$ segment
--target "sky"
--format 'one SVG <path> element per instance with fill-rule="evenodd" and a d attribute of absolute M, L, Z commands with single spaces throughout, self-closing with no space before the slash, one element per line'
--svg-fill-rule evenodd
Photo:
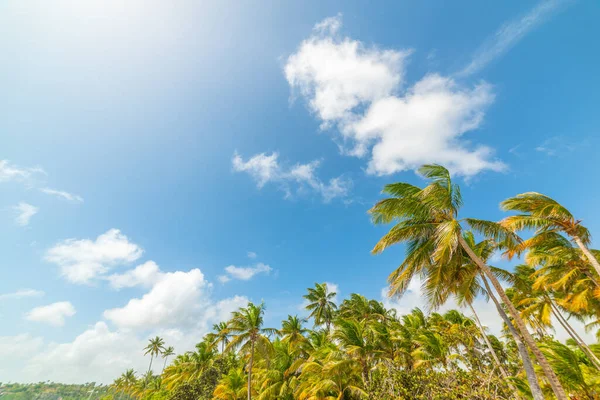
<path fill-rule="evenodd" d="M 594 233 L 600 232 L 600 218 L 595 211 L 600 190 L 596 185 L 600 90 L 599 64 L 600 4 L 590 1 L 463 2 L 459 3 L 326 1 L 285 2 L 213 1 L 74 1 L 10 0 L 0 3 L 0 263 L 0 381 L 110 382 L 128 367 L 144 372 L 148 362 L 141 352 L 148 338 L 159 334 L 180 353 L 190 349 L 216 323 L 247 302 L 266 302 L 266 325 L 275 326 L 289 314 L 304 315 L 302 296 L 315 282 L 328 282 L 341 299 L 355 291 L 406 313 L 413 307 L 426 308 L 416 281 L 402 299 L 386 298 L 386 277 L 403 259 L 402 245 L 374 257 L 369 251 L 387 228 L 371 224 L 367 213 L 387 182 L 424 183 L 413 171 L 425 162 L 446 164 L 462 187 L 465 204 L 461 215 L 494 220 L 504 217 L 498 205 L 503 199 L 527 191 L 544 192 L 567 206 Z M 474 306 L 493 333 L 501 325 L 492 307 L 479 298 Z M 496 258 L 495 264 L 510 269 L 514 265 Z"/>

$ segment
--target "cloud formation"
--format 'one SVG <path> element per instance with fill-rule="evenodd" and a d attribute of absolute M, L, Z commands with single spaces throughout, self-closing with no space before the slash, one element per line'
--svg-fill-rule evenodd
<path fill-rule="evenodd" d="M 18 205 L 13 207 L 13 210 L 18 214 L 15 218 L 15 223 L 20 226 L 25 226 L 29 225 L 29 223 L 32 217 L 39 212 L 39 208 L 30 204 L 21 201 Z"/>
<path fill-rule="evenodd" d="M 111 229 L 105 233 L 98 236 L 96 240 L 82 239 L 68 239 L 55 245 L 46 252 L 45 260 L 59 266 L 62 275 L 70 282 L 80 284 L 89 284 L 115 266 L 133 262 L 141 257 L 143 250 L 137 245 L 133 243 L 117 229 Z"/>
<path fill-rule="evenodd" d="M 295 194 L 300 194 L 309 191 L 319 194 L 326 203 L 338 197 L 346 197 L 348 194 L 352 185 L 352 181 L 348 178 L 340 177 L 332 178 L 326 183 L 316 176 L 316 169 L 320 166 L 320 161 L 316 160 L 306 164 L 296 164 L 291 167 L 286 167 L 280 164 L 278 160 L 279 154 L 275 152 L 269 155 L 265 153 L 257 154 L 245 161 L 239 154 L 235 153 L 232 162 L 234 171 L 239 172 L 246 172 L 255 180 L 259 189 L 269 183 L 274 183 L 284 192 L 286 198 L 290 198 Z"/>
<path fill-rule="evenodd" d="M 42 291 L 33 289 L 21 289 L 11 293 L 0 294 L 0 300 L 14 299 L 18 299 L 30 297 L 40 297 L 46 294 Z"/>
<path fill-rule="evenodd" d="M 81 196 L 69 193 L 69 192 L 54 189 L 46 187 L 40 189 L 41 192 L 50 195 L 58 197 L 71 202 L 82 203 L 84 200 Z"/>
<path fill-rule="evenodd" d="M 293 92 L 297 92 L 307 101 L 309 108 L 321 122 L 324 129 L 336 127 L 344 144 L 344 153 L 359 157 L 368 157 L 367 173 L 377 175 L 387 175 L 416 168 L 426 163 L 438 163 L 446 165 L 453 173 L 465 176 L 472 176 L 484 170 L 501 171 L 505 164 L 493 159 L 493 149 L 482 145 L 471 145 L 461 137 L 481 126 L 486 109 L 494 100 L 492 86 L 483 82 L 471 87 L 463 87 L 451 78 L 435 74 L 427 75 L 408 88 L 403 87 L 406 61 L 412 50 L 387 50 L 367 46 L 359 41 L 342 37 L 337 32 L 342 24 L 339 16 L 317 24 L 311 36 L 301 43 L 297 51 L 288 58 L 284 68 L 286 78 Z M 259 182 L 265 182 L 271 170 L 266 170 Z"/>
<path fill-rule="evenodd" d="M 32 167 L 28 168 L 20 167 L 11 163 L 7 160 L 0 160 L 0 182 L 15 181 L 26 181 L 30 179 L 39 174 L 46 175 L 46 172 L 42 168 L 38 167 Z"/>
<path fill-rule="evenodd" d="M 34 308 L 25 315 L 26 320 L 46 323 L 50 325 L 59 327 L 65 325 L 65 318 L 75 315 L 76 311 L 73 305 L 67 301 L 59 302 Z"/>
<path fill-rule="evenodd" d="M 230 281 L 231 279 L 244 280 L 249 280 L 256 275 L 261 273 L 268 274 L 272 271 L 272 268 L 268 265 L 261 263 L 259 263 L 252 267 L 238 267 L 234 265 L 227 266 L 225 269 L 226 275 L 222 275 L 217 278 L 223 283 Z"/>

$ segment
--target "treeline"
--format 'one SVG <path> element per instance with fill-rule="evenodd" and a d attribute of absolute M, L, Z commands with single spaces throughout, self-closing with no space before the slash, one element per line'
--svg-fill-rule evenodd
<path fill-rule="evenodd" d="M 105 396 L 110 393 L 109 387 L 104 385 L 96 386 L 96 383 L 76 384 L 65 384 L 50 382 L 42 382 L 29 384 L 10 383 L 0 384 L 0 399 L 5 400 L 67 400 L 96 399 Z"/>

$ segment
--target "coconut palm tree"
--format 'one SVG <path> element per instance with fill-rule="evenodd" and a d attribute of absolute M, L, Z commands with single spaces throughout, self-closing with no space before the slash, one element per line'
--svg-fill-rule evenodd
<path fill-rule="evenodd" d="M 265 334 L 270 334 L 277 333 L 277 329 L 263 328 L 265 307 L 264 304 L 256 305 L 249 302 L 246 308 L 241 308 L 237 311 L 234 311 L 228 325 L 229 331 L 233 337 L 226 348 L 228 350 L 238 348 L 243 352 L 249 355 L 247 371 L 247 399 L 251 400 L 252 392 L 252 370 L 256 346 L 267 347 L 271 344 Z"/>
<path fill-rule="evenodd" d="M 458 185 L 452 182 L 449 171 L 444 167 L 437 165 L 425 165 L 419 169 L 419 173 L 431 181 L 424 189 L 407 183 L 397 183 L 384 186 L 384 193 L 393 196 L 378 202 L 370 211 L 374 223 L 379 224 L 396 222 L 389 232 L 380 239 L 373 249 L 373 253 L 380 253 L 390 246 L 402 242 L 408 242 L 406 259 L 390 277 L 392 279 L 403 276 L 404 285 L 408 285 L 412 277 L 427 269 L 432 263 L 447 265 L 460 255 L 462 249 L 491 283 L 505 305 L 519 332 L 539 363 L 558 400 L 567 400 L 566 395 L 557 377 L 544 355 L 539 349 L 514 305 L 511 303 L 499 281 L 490 268 L 473 250 L 464 238 L 462 224 L 466 224 L 476 231 L 506 247 L 515 246 L 519 240 L 515 234 L 495 223 L 471 218 L 459 219 L 458 212 L 462 204 L 462 198 Z M 406 289 L 400 285 L 401 290 Z"/>
<path fill-rule="evenodd" d="M 508 199 L 501 203 L 502 209 L 506 211 L 519 211 L 521 214 L 510 216 L 502 220 L 501 224 L 505 227 L 512 230 L 535 229 L 535 234 L 533 238 L 529 239 L 531 243 L 535 243 L 543 239 L 543 234 L 550 232 L 561 232 L 570 237 L 585 255 L 596 271 L 600 276 L 600 264 L 588 247 L 591 241 L 590 231 L 581 224 L 581 220 L 576 220 L 570 211 L 565 207 L 553 199 L 537 192 L 527 192 Z M 542 235 L 541 239 L 537 237 L 538 235 Z"/>
<path fill-rule="evenodd" d="M 337 294 L 336 292 L 330 292 L 326 283 L 315 283 L 315 288 L 308 288 L 308 294 L 303 296 L 308 302 L 305 308 L 311 311 L 309 317 L 313 317 L 316 327 L 325 324 L 328 332 L 330 331 L 330 327 L 337 307 L 333 300 Z"/>
<path fill-rule="evenodd" d="M 158 336 L 154 338 L 149 340 L 149 344 L 142 350 L 145 350 L 144 356 L 150 354 L 151 358 L 148 371 L 151 371 L 153 359 L 163 352 L 165 349 L 165 343 L 163 339 Z"/>
<path fill-rule="evenodd" d="M 226 322 L 222 322 L 213 325 L 213 332 L 215 335 L 215 344 L 221 344 L 221 352 L 224 352 L 225 347 L 229 342 L 229 336 L 230 336 L 227 324 Z"/>
<path fill-rule="evenodd" d="M 279 331 L 279 333 L 282 337 L 282 341 L 285 343 L 289 343 L 290 346 L 295 349 L 306 342 L 305 334 L 306 334 L 310 331 L 302 326 L 306 320 L 297 316 L 288 315 L 288 318 L 282 322 L 282 327 Z"/>
<path fill-rule="evenodd" d="M 162 352 L 162 356 L 164 359 L 163 370 L 162 368 L 161 374 L 163 373 L 166 366 L 167 361 L 168 357 L 169 357 L 175 354 L 174 349 L 174 347 L 170 346 L 169 346 Z"/>

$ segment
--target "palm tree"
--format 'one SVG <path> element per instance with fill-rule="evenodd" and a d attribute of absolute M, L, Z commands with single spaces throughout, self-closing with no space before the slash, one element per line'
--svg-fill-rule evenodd
<path fill-rule="evenodd" d="M 145 350 L 144 356 L 150 354 L 151 358 L 148 371 L 149 372 L 151 371 L 153 359 L 163 352 L 165 349 L 164 344 L 165 346 L 164 340 L 157 336 L 154 338 L 149 340 L 149 344 L 142 350 Z"/>
<path fill-rule="evenodd" d="M 252 380 L 252 370 L 256 345 L 265 347 L 270 345 L 269 339 L 263 335 L 267 334 L 276 333 L 276 329 L 266 328 L 262 328 L 264 320 L 263 316 L 265 309 L 264 304 L 256 305 L 249 303 L 246 308 L 242 308 L 232 313 L 232 317 L 228 324 L 229 332 L 234 336 L 226 348 L 228 350 L 239 347 L 245 353 L 249 354 L 248 370 L 247 377 L 247 399 L 251 400 L 252 392 L 251 384 Z"/>
<path fill-rule="evenodd" d="M 519 239 L 515 234 L 492 222 L 468 218 L 458 220 L 458 212 L 462 204 L 462 198 L 458 184 L 453 184 L 448 169 L 438 165 L 425 165 L 419 169 L 419 173 L 431 181 L 424 189 L 407 183 L 398 183 L 386 185 L 383 192 L 393 197 L 379 201 L 370 211 L 374 223 L 378 224 L 396 222 L 395 226 L 374 246 L 373 253 L 380 253 L 389 246 L 402 242 L 408 242 L 407 257 L 398 269 L 390 276 L 392 280 L 402 276 L 404 284 L 408 285 L 412 277 L 422 272 L 432 264 L 446 265 L 453 262 L 453 258 L 461 255 L 461 248 L 492 284 L 509 312 L 525 342 L 538 361 L 558 400 L 567 400 L 566 395 L 557 377 L 544 355 L 537 346 L 515 307 L 510 301 L 500 283 L 488 265 L 476 254 L 463 237 L 461 223 L 466 223 L 473 229 L 487 237 L 495 240 L 505 247 L 515 246 Z"/>
<path fill-rule="evenodd" d="M 162 351 L 162 356 L 164 359 L 163 370 L 162 368 L 161 374 L 163 373 L 166 366 L 167 361 L 168 357 L 173 355 L 175 354 L 174 349 L 172 346 L 168 346 L 170 347 L 165 348 L 163 352 Z"/>
<path fill-rule="evenodd" d="M 311 311 L 310 317 L 314 318 L 315 324 L 317 326 L 325 324 L 328 332 L 330 331 L 331 322 L 337 307 L 333 300 L 338 293 L 329 291 L 326 283 L 319 284 L 315 283 L 315 288 L 308 288 L 308 294 L 303 296 L 309 303 L 305 308 Z"/>
<path fill-rule="evenodd" d="M 294 316 L 288 315 L 288 318 L 282 322 L 282 327 L 279 331 L 279 333 L 282 337 L 282 341 L 289 344 L 292 348 L 296 348 L 300 345 L 306 342 L 305 334 L 310 330 L 304 328 L 302 325 L 307 320 Z"/>
<path fill-rule="evenodd" d="M 215 344 L 221 343 L 221 352 L 224 352 L 225 346 L 229 343 L 229 339 L 230 333 L 226 322 L 222 322 L 213 325 L 213 331 L 215 335 Z"/>
<path fill-rule="evenodd" d="M 523 213 L 516 215 L 507 217 L 500 223 L 505 227 L 513 230 L 534 229 L 536 234 L 533 238 L 529 240 L 536 243 L 537 239 L 535 236 L 542 235 L 549 232 L 560 232 L 564 233 L 572 239 L 585 255 L 596 271 L 600 276 L 600 264 L 588 247 L 591 241 L 591 236 L 587 228 L 581 225 L 581 220 L 576 220 L 568 209 L 553 199 L 540 193 L 532 192 L 527 192 L 508 199 L 501 203 L 502 209 L 506 211 L 517 211 Z"/>

